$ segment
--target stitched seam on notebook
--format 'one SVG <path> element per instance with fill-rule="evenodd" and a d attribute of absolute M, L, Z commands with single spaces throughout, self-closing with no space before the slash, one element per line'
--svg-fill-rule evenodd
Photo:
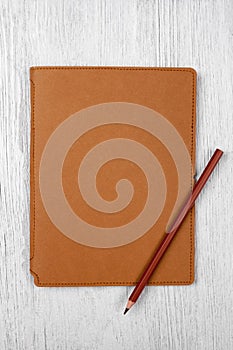
<path fill-rule="evenodd" d="M 193 160 L 194 140 L 194 122 L 195 102 L 195 83 L 194 78 L 195 80 L 194 74 L 192 71 L 192 114 L 191 133 L 191 148 L 190 152 L 191 156 L 191 183 L 190 185 L 192 190 L 193 181 L 193 177 L 192 168 Z M 193 239 L 192 235 L 193 229 L 193 214 L 194 210 L 192 209 L 190 213 L 190 281 L 192 280 L 193 272 Z"/>
<path fill-rule="evenodd" d="M 194 71 L 189 68 L 164 68 L 142 67 L 97 67 L 99 66 L 93 67 L 48 67 L 31 67 L 30 70 L 67 70 L 71 69 L 86 70 L 91 70 L 93 69 L 100 70 L 147 70 L 164 71 L 187 72 L 192 74 L 192 112 L 191 135 L 191 148 L 190 152 L 191 158 L 191 164 L 193 161 L 194 131 L 194 122 L 195 100 L 195 83 Z M 30 79 L 33 85 L 32 112 L 33 146 L 33 208 L 33 223 L 32 246 L 32 255 L 30 259 L 31 260 L 35 257 L 35 233 L 36 229 L 35 214 L 35 127 L 34 123 L 35 111 L 35 83 Z M 190 280 L 188 281 L 166 281 L 150 282 L 147 284 L 156 285 L 161 283 L 172 284 L 188 284 L 192 282 L 193 270 L 193 261 L 192 257 L 193 249 L 192 245 L 193 245 L 192 233 L 193 227 L 193 211 L 192 209 L 189 215 L 190 219 L 190 272 L 189 276 Z M 134 284 L 137 283 L 133 281 L 115 282 L 88 282 L 82 283 L 78 282 L 68 283 L 47 283 L 39 282 L 39 275 L 32 270 L 31 271 L 37 278 L 39 285 L 43 285 L 48 286 L 48 285 L 55 286 L 64 285 L 68 286 L 77 285 L 98 285 L 125 284 L 130 283 Z M 193 180 L 192 173 L 192 168 L 191 171 L 191 189 Z"/>
<path fill-rule="evenodd" d="M 33 214 L 33 222 L 32 220 L 33 225 L 32 246 L 32 250 L 30 258 L 31 261 L 34 257 L 35 247 L 35 228 L 36 230 L 35 221 L 35 163 L 34 165 L 35 159 L 35 125 L 34 121 L 35 117 L 35 84 L 30 78 L 30 82 L 31 82 L 33 87 L 32 92 L 32 104 L 31 121 L 32 125 L 31 130 L 32 135 L 31 136 L 32 143 L 31 141 L 32 153 L 33 161 L 32 159 L 33 179 L 33 186 L 30 187 L 30 191 L 33 191 L 33 194 L 29 196 L 31 197 L 29 198 L 33 198 L 33 210 L 32 208 Z"/>
<path fill-rule="evenodd" d="M 114 67 L 108 66 L 107 67 L 93 66 L 87 67 L 75 66 L 61 67 L 63 66 L 57 67 L 42 66 L 40 67 L 31 67 L 30 69 L 35 71 L 36 70 L 84 70 L 132 70 L 148 70 L 167 71 L 176 71 L 181 72 L 179 71 L 189 72 L 193 74 L 194 75 L 193 71 L 189 68 L 185 68 L 185 67 L 178 69 L 180 68 L 173 68 L 145 67 L 122 67 L 112 66 Z"/>
<path fill-rule="evenodd" d="M 123 285 L 128 284 L 133 285 L 137 283 L 139 281 L 127 281 L 121 282 L 123 281 L 117 282 L 113 281 L 107 282 L 72 282 L 68 283 L 64 282 L 57 282 L 52 283 L 48 282 L 40 282 L 40 279 L 38 274 L 31 270 L 30 271 L 36 276 L 37 282 L 37 284 L 43 286 L 92 286 L 111 285 Z M 171 281 L 173 282 L 168 282 L 171 284 L 189 284 L 189 281 Z M 161 283 L 169 283 L 166 281 L 159 281 L 157 282 L 148 282 L 147 285 L 158 285 Z"/>

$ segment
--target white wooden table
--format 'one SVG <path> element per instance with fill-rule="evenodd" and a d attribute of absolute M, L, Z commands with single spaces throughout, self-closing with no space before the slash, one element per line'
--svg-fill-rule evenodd
<path fill-rule="evenodd" d="M 180 349 L 184 350 L 205 349 L 229 350 L 233 347 L 233 136 L 233 0 L 176 0 L 172 1 L 134 0 L 23 0 L 1 0 L 0 7 L 0 173 L 1 192 L 0 273 L 0 350 L 41 350 L 45 349 L 118 350 Z M 30 125 L 29 86 L 29 68 L 33 65 L 111 65 L 144 66 L 192 66 L 198 71 L 197 130 L 197 171 L 201 171 L 216 146 L 226 151 L 224 157 L 198 201 L 196 211 L 196 282 L 191 286 L 149 287 L 133 310 L 123 317 L 122 312 L 131 288 L 121 287 L 77 288 L 36 288 L 29 273 L 29 147 Z M 154 303 L 149 305 L 149 297 Z"/>

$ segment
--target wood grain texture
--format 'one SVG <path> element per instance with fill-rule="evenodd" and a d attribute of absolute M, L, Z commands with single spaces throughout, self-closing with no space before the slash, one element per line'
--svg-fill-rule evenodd
<path fill-rule="evenodd" d="M 35 349 L 127 350 L 140 349 L 224 350 L 233 348 L 233 280 L 232 276 L 233 218 L 233 182 L 233 87 L 233 2 L 229 0 L 176 0 L 172 1 L 134 0 L 35 0 L 13 1 L 1 0 L 0 7 L 0 178 L 1 183 L 0 280 L 0 350 Z M 126 317 L 121 316 L 131 288 L 122 287 L 74 288 L 36 288 L 29 273 L 29 159 L 30 116 L 29 95 L 29 67 L 33 65 L 116 65 L 139 66 L 192 66 L 198 71 L 197 134 L 197 171 L 201 171 L 216 146 L 226 151 L 221 163 L 197 203 L 196 214 L 196 281 L 192 286 L 148 287 L 140 301 Z"/>

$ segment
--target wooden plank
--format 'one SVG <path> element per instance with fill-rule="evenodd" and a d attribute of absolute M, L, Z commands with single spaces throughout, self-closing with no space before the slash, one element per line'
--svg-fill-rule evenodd
<path fill-rule="evenodd" d="M 0 349 L 83 349 L 128 349 L 170 349 L 198 350 L 211 349 L 224 350 L 233 348 L 233 287 L 232 270 L 233 222 L 232 215 L 233 199 L 232 195 L 233 159 L 233 101 L 232 97 L 233 75 L 233 53 L 232 44 L 233 22 L 233 3 L 229 0 L 176 0 L 172 1 L 134 0 L 72 0 L 12 1 L 2 0 L 0 4 L 0 160 L 1 201 L 0 280 Z M 219 166 L 197 203 L 196 218 L 196 282 L 192 286 L 147 288 L 138 305 L 124 318 L 122 312 L 131 288 L 120 287 L 96 288 L 35 288 L 29 272 L 29 148 L 30 124 L 29 87 L 29 68 L 33 65 L 105 65 L 150 66 L 192 66 L 198 73 L 197 135 L 197 168 L 199 173 L 216 147 L 221 147 L 226 153 Z"/>

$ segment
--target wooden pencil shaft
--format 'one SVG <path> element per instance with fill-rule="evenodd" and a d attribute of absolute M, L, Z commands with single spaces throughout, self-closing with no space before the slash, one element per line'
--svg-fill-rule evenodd
<path fill-rule="evenodd" d="M 196 183 L 190 197 L 182 209 L 168 234 L 166 234 L 155 254 L 149 263 L 136 286 L 131 294 L 129 298 L 132 302 L 136 302 L 141 293 L 154 271 L 159 262 L 166 251 L 171 242 L 174 237 L 187 214 L 194 204 L 196 199 L 200 193 L 223 153 L 222 151 L 217 149 L 211 158 L 207 165 L 202 174 Z"/>

